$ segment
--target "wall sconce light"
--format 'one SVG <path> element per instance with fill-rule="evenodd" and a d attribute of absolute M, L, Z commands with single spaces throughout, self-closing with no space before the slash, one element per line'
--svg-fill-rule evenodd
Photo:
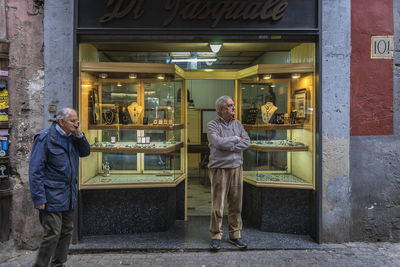
<path fill-rule="evenodd" d="M 264 90 L 266 88 L 262 87 L 261 86 L 260 90 Z"/>
<path fill-rule="evenodd" d="M 272 75 L 270 74 L 265 74 L 261 77 L 265 80 L 268 80 L 272 78 Z"/>
<path fill-rule="evenodd" d="M 109 76 L 108 75 L 107 73 L 101 73 L 99 76 L 100 78 L 105 79 Z"/>
<path fill-rule="evenodd" d="M 301 77 L 300 73 L 293 73 L 291 76 L 292 79 L 297 79 Z"/>
<path fill-rule="evenodd" d="M 275 88 L 277 86 L 274 84 L 270 84 L 271 89 L 272 88 Z"/>
<path fill-rule="evenodd" d="M 212 52 L 217 53 L 219 52 L 222 46 L 222 43 L 218 42 L 211 42 L 209 45 Z"/>
<path fill-rule="evenodd" d="M 137 74 L 135 73 L 130 73 L 128 77 L 130 78 L 128 79 L 136 79 L 137 78 Z"/>
<path fill-rule="evenodd" d="M 165 79 L 165 74 L 158 74 L 157 76 L 157 80 L 158 79 L 162 80 Z"/>
<path fill-rule="evenodd" d="M 117 84 L 118 87 L 122 87 L 122 85 L 119 81 Z"/>

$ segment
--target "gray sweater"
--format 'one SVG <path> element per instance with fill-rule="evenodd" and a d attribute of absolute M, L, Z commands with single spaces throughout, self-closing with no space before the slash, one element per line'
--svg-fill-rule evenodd
<path fill-rule="evenodd" d="M 210 150 L 210 154 L 208 168 L 235 168 L 241 166 L 243 163 L 243 151 L 250 146 L 250 139 L 239 120 L 232 119 L 228 124 L 223 118 L 220 117 L 208 123 L 208 132 L 207 136 Z"/>

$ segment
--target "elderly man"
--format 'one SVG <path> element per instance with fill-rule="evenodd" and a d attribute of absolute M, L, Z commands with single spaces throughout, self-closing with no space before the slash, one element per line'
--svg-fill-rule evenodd
<path fill-rule="evenodd" d="M 67 259 L 67 254 L 73 230 L 74 209 L 77 197 L 77 181 L 79 161 L 79 157 L 84 157 L 90 155 L 90 147 L 83 133 L 75 110 L 70 108 L 64 108 L 57 115 L 57 120 L 48 128 L 41 131 L 35 138 L 31 154 L 29 170 L 30 189 L 34 207 L 39 210 L 39 217 L 44 233 L 34 266 L 43 267 L 48 265 L 52 257 L 51 266 L 63 266 Z"/>
<path fill-rule="evenodd" d="M 228 205 L 229 242 L 242 249 L 246 249 L 247 245 L 241 238 L 242 220 L 241 215 L 242 205 L 243 183 L 242 169 L 243 157 L 242 153 L 250 144 L 250 139 L 240 122 L 234 119 L 235 111 L 234 103 L 230 97 L 226 96 L 222 96 L 216 100 L 216 110 L 219 117 L 208 123 L 208 139 L 210 150 L 209 164 L 208 165 L 211 184 L 211 192 L 212 204 L 210 224 L 211 241 L 210 246 L 211 250 L 216 251 L 220 250 L 220 243 L 223 233 L 221 228 L 222 222 L 225 198 L 227 197 Z"/>

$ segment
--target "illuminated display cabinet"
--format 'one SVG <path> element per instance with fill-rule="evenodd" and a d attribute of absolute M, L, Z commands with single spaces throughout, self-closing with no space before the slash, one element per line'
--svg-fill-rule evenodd
<path fill-rule="evenodd" d="M 277 67 L 264 71 L 269 74 L 255 76 L 241 80 L 240 85 L 241 103 L 241 120 L 251 140 L 251 145 L 244 153 L 244 180 L 253 185 L 261 187 L 271 187 L 314 188 L 315 175 L 314 171 L 315 157 L 315 112 L 314 76 L 311 65 L 305 67 L 301 73 L 295 73 L 296 69 L 292 68 L 297 64 L 282 65 L 281 69 Z"/>
<path fill-rule="evenodd" d="M 183 80 L 175 77 L 175 65 L 163 64 L 151 64 L 151 69 L 147 63 L 128 64 L 120 63 L 115 64 L 101 63 L 81 63 L 81 74 L 80 78 L 81 88 L 80 110 L 82 126 L 91 147 L 91 156 L 81 159 L 80 189 L 107 188 L 158 187 L 174 187 L 185 178 L 184 149 L 184 119 L 182 111 L 184 107 L 180 97 Z"/>

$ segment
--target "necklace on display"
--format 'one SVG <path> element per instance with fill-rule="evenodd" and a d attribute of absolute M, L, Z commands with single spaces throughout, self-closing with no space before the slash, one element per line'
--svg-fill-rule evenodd
<path fill-rule="evenodd" d="M 137 102 L 133 102 L 132 104 L 127 107 L 129 114 L 133 123 L 138 123 L 138 120 L 140 116 L 143 109 Z"/>
<path fill-rule="evenodd" d="M 271 102 L 267 102 L 265 105 L 261 106 L 262 119 L 264 123 L 269 123 L 272 117 L 278 108 Z"/>

